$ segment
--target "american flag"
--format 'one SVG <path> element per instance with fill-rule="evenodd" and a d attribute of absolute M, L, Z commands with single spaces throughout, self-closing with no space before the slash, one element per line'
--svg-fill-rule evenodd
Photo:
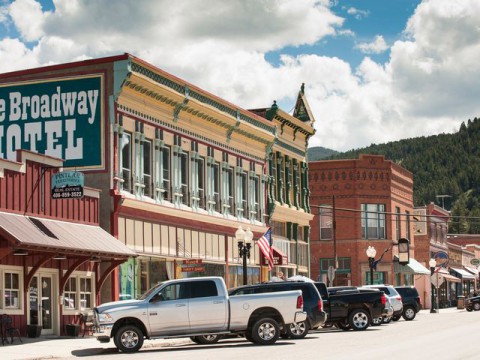
<path fill-rule="evenodd" d="M 260 250 L 265 257 L 268 262 L 269 271 L 273 270 L 273 252 L 272 245 L 271 232 L 271 228 L 269 228 L 263 236 L 257 241 L 257 245 L 258 245 Z"/>

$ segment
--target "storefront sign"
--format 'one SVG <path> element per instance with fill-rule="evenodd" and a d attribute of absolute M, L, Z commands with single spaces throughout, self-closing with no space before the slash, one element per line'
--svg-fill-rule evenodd
<path fill-rule="evenodd" d="M 29 82 L 10 83 L 0 86 L 0 158 L 16 161 L 16 150 L 23 149 L 66 160 L 63 167 L 90 169 L 96 169 L 103 168 L 104 141 L 103 100 L 103 75 L 91 75 L 71 78 L 60 78 Z"/>
<path fill-rule="evenodd" d="M 189 265 L 202 264 L 202 259 L 185 259 L 187 260 L 183 260 L 183 264 L 185 265 Z"/>
<path fill-rule="evenodd" d="M 202 272 L 204 271 L 204 267 L 203 266 L 199 266 L 195 267 L 196 266 L 193 266 L 189 267 L 182 267 L 182 272 Z"/>
<path fill-rule="evenodd" d="M 479 259 L 474 258 L 470 260 L 470 264 L 476 266 L 478 266 L 480 263 L 480 259 Z"/>
<path fill-rule="evenodd" d="M 51 197 L 55 199 L 70 198 L 83 198 L 84 178 L 83 173 L 79 172 L 60 172 L 52 175 L 51 184 Z"/>

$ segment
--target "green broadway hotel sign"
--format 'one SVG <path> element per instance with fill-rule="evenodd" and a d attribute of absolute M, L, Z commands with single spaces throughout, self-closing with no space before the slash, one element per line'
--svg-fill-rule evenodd
<path fill-rule="evenodd" d="M 96 75 L 40 80 L 36 81 L 12 83 L 0 85 L 0 158 L 16 161 L 16 150 L 21 149 L 29 150 L 65 160 L 64 166 L 68 168 L 95 169 L 100 169 L 104 167 L 104 127 L 103 114 L 104 110 L 103 97 L 103 75 Z"/>

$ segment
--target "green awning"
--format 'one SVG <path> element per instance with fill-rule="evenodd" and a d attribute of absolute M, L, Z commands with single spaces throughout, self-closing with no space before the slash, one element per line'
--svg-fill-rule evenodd
<path fill-rule="evenodd" d="M 407 265 L 400 265 L 398 262 L 398 258 L 396 255 L 394 258 L 394 267 L 395 273 L 405 273 L 409 274 L 426 275 L 430 275 L 431 273 L 429 269 L 428 269 L 416 260 L 414 258 L 410 257 L 409 262 Z"/>

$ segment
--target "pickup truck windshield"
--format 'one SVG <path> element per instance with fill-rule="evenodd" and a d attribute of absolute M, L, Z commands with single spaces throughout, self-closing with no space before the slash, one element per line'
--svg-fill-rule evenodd
<path fill-rule="evenodd" d="M 158 284 L 147 291 L 138 298 L 140 300 L 144 300 L 157 290 L 163 283 L 160 283 Z"/>

